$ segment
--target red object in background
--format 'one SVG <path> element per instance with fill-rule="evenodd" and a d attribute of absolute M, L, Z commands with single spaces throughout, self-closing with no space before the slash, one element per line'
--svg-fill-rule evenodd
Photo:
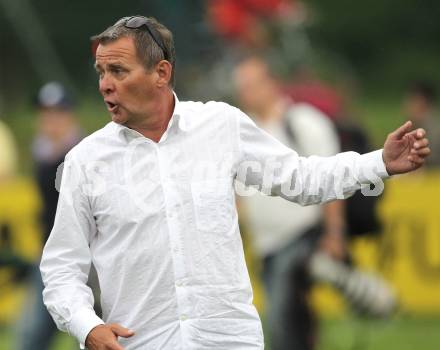
<path fill-rule="evenodd" d="M 285 0 L 211 0 L 208 4 L 208 12 L 210 19 L 215 31 L 222 36 L 229 38 L 244 39 L 248 36 L 248 32 L 252 30 L 254 24 L 258 19 L 258 17 L 270 17 L 278 13 L 282 6 L 286 5 L 290 5 L 293 1 Z"/>
<path fill-rule="evenodd" d="M 313 80 L 294 84 L 286 85 L 283 91 L 296 102 L 305 102 L 315 107 L 320 110 L 329 117 L 334 120 L 341 116 L 343 108 L 343 99 L 335 90 L 319 81 Z"/>
<path fill-rule="evenodd" d="M 215 0 L 210 2 L 208 12 L 209 10 L 210 19 L 215 31 L 220 35 L 229 38 L 241 37 L 248 29 L 251 25 L 252 19 L 252 15 L 246 12 L 239 2 L 220 0 Z"/>

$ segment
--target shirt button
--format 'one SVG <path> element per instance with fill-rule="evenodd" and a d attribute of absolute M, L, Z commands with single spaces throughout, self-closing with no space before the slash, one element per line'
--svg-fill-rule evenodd
<path fill-rule="evenodd" d="M 180 316 L 180 320 L 183 321 L 185 321 L 187 318 L 187 316 L 183 314 L 183 315 Z"/>
<path fill-rule="evenodd" d="M 181 282 L 180 280 L 176 282 L 176 284 L 178 287 L 182 286 L 182 280 Z"/>

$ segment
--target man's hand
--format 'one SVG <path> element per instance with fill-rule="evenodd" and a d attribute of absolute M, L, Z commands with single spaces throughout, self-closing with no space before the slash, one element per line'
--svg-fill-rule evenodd
<path fill-rule="evenodd" d="M 86 339 L 85 343 L 86 347 L 90 350 L 124 350 L 122 346 L 117 341 L 118 336 L 126 338 L 133 336 L 134 332 L 121 326 L 118 324 L 109 324 L 107 325 L 99 325 L 93 328 L 89 333 Z"/>
<path fill-rule="evenodd" d="M 383 152 L 383 158 L 387 171 L 389 175 L 399 174 L 409 172 L 417 169 L 423 165 L 426 157 L 430 154 L 429 143 L 424 129 L 412 130 L 412 122 L 408 121 L 403 125 L 393 132 L 389 134 L 385 142 Z"/>

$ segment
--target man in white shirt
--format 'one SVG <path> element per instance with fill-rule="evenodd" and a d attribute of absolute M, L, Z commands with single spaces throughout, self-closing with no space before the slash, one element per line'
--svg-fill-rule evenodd
<path fill-rule="evenodd" d="M 303 158 L 261 130 L 242 111 L 223 103 L 179 102 L 173 91 L 175 56 L 171 32 L 151 18 L 136 16 L 122 19 L 93 39 L 97 45 L 95 66 L 99 74 L 99 88 L 113 121 L 82 141 L 66 157 L 55 224 L 43 253 L 41 269 L 45 286 L 44 301 L 59 328 L 67 331 L 90 349 L 262 349 L 264 345 L 260 320 L 252 301 L 252 292 L 245 264 L 237 220 L 233 187 L 244 194 L 252 193 L 256 188 L 304 205 L 346 197 L 363 184 L 374 182 L 380 188 L 381 178 L 413 170 L 421 166 L 429 152 L 424 130 L 411 131 L 411 123 L 406 123 L 387 138 L 384 149 L 364 155 L 347 153 L 328 158 Z M 102 320 L 94 313 L 92 291 L 85 285 L 92 261 L 97 271 L 101 288 Z"/>

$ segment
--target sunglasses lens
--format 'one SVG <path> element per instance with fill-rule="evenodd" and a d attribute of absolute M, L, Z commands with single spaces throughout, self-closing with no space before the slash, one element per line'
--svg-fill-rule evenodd
<path fill-rule="evenodd" d="M 142 17 L 133 17 L 129 19 L 128 19 L 125 25 L 126 27 L 134 29 L 142 27 L 142 26 L 147 24 L 147 19 Z"/>
<path fill-rule="evenodd" d="M 162 40 L 158 38 L 148 24 L 148 19 L 145 17 L 136 16 L 134 17 L 128 18 L 125 24 L 125 27 L 132 29 L 138 29 L 145 25 L 146 28 L 149 33 L 158 46 L 161 48 L 164 54 L 164 58 L 167 59 L 168 57 L 164 46 Z"/>
<path fill-rule="evenodd" d="M 124 17 L 120 19 L 113 25 L 115 26 L 122 25 L 120 24 L 126 25 L 127 21 L 131 19 L 133 17 Z"/>

